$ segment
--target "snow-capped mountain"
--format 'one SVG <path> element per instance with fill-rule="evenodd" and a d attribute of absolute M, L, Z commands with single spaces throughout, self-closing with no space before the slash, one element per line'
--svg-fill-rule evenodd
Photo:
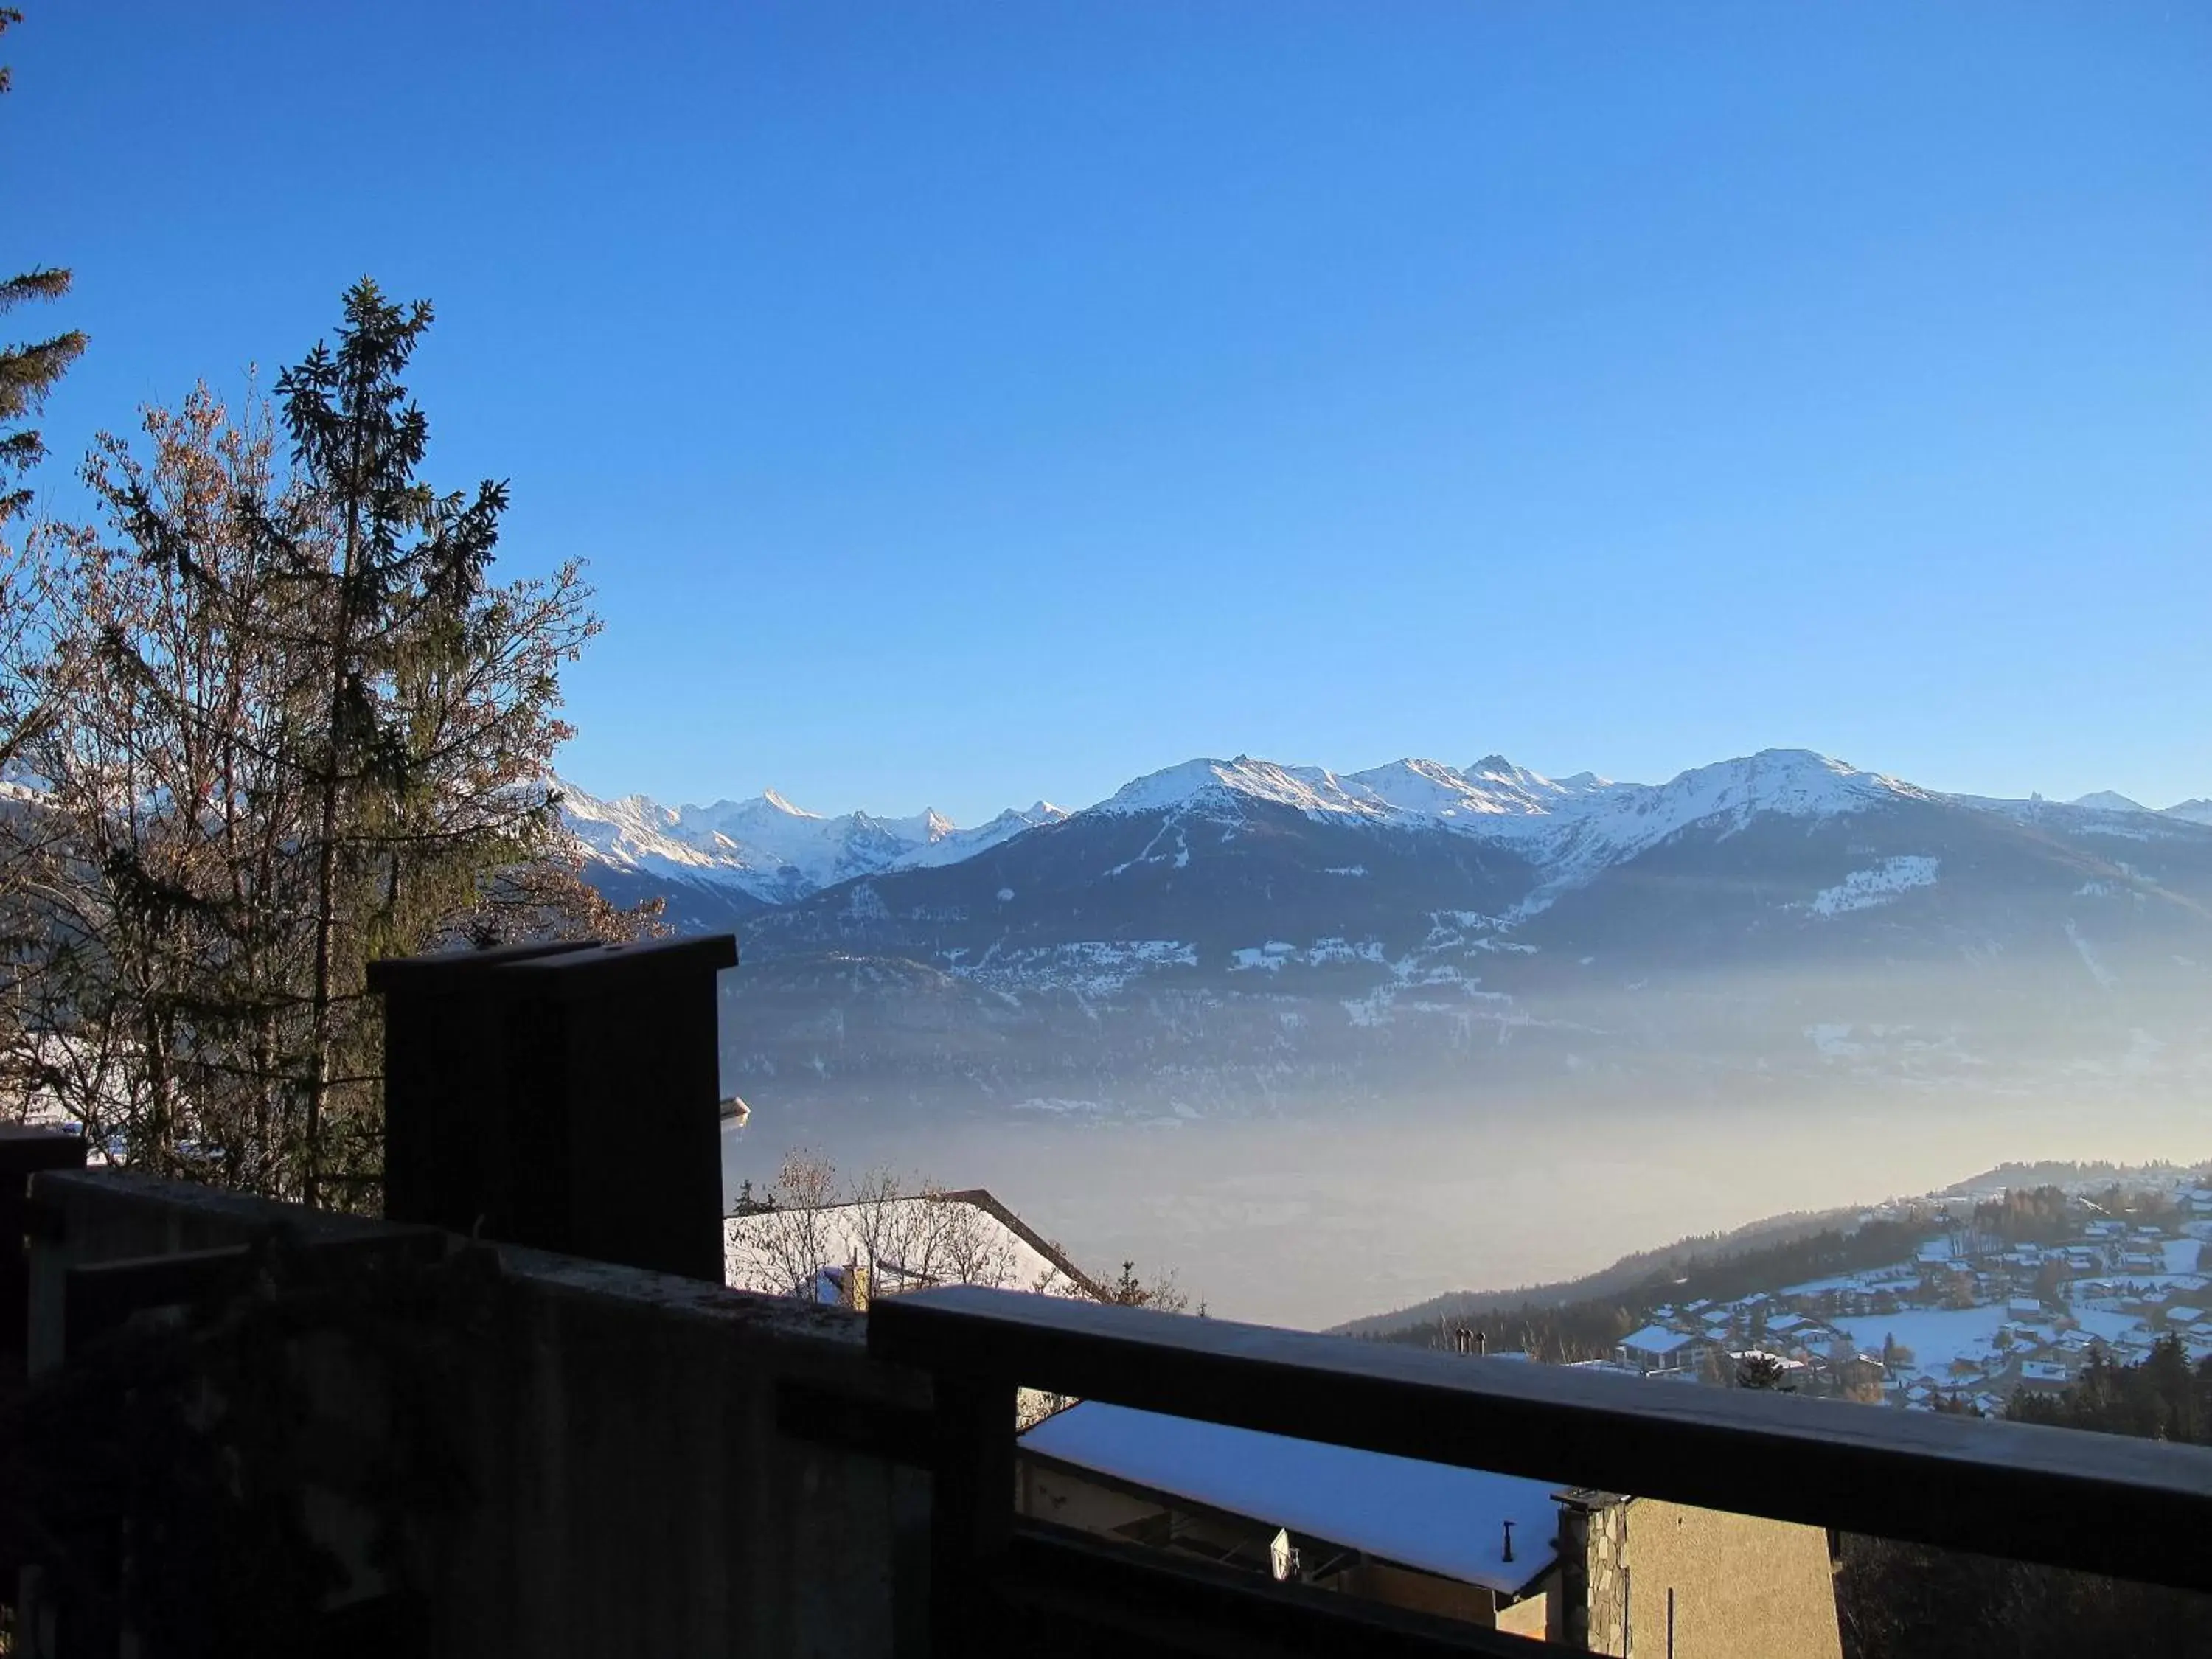
<path fill-rule="evenodd" d="M 881 872 L 957 861 L 1033 827 L 1066 816 L 1062 810 L 1042 801 L 1025 811 L 1009 810 L 983 825 L 963 830 L 932 810 L 908 817 L 877 817 L 855 811 L 834 818 L 808 812 L 772 790 L 749 799 L 669 808 L 638 794 L 605 801 L 562 782 L 563 818 L 596 868 L 634 878 L 657 877 L 687 886 L 726 887 L 763 905 L 791 902 L 841 881 Z"/>
<path fill-rule="evenodd" d="M 570 798 L 594 877 L 616 897 L 662 891 L 678 925 L 739 927 L 745 964 L 726 982 L 726 1066 L 748 1095 L 820 1106 L 1173 1114 L 1268 1109 L 1267 1103 L 1581 1090 L 1933 1088 L 2018 1093 L 2212 1087 L 2212 807 L 2193 801 L 2161 813 L 2104 794 L 2074 802 L 1956 797 L 1803 750 L 1771 750 L 1693 769 L 1658 786 L 1541 775 L 1493 755 L 1465 768 L 1413 758 L 1350 773 L 1240 757 L 1191 761 L 1136 780 L 1080 812 L 1040 807 L 962 832 L 935 818 L 811 817 L 773 798 L 697 809 Z"/>
<path fill-rule="evenodd" d="M 1452 828 L 1498 833 L 1503 820 L 1571 817 L 1580 805 L 1636 786 L 1620 785 L 1586 774 L 1557 782 L 1492 755 L 1463 772 L 1431 760 L 1406 759 L 1344 776 L 1317 767 L 1286 767 L 1241 756 L 1229 761 L 1198 759 L 1135 780 L 1091 811 L 1121 816 L 1161 811 L 1198 812 L 1234 811 L 1241 799 L 1283 805 L 1318 818 L 1333 817 L 1388 825 Z"/>
<path fill-rule="evenodd" d="M 1745 828 L 1765 815 L 1812 820 L 1906 800 L 1944 800 L 2031 822 L 2061 817 L 2082 826 L 2115 817 L 2212 824 L 2212 799 L 2193 799 L 2159 811 L 2107 791 L 2063 802 L 1950 797 L 1807 750 L 1774 750 L 1692 769 L 1660 786 L 1620 782 L 1585 772 L 1555 781 L 1493 754 L 1464 769 L 1411 757 L 1351 774 L 1251 758 L 1194 759 L 1134 780 L 1076 816 L 1042 800 L 963 830 L 933 811 L 898 818 L 854 811 L 828 817 L 803 810 L 772 790 L 748 799 L 670 808 L 638 795 L 604 800 L 563 783 L 564 816 L 599 872 L 727 887 L 754 905 L 787 905 L 849 880 L 896 871 L 955 865 L 1031 830 L 1075 816 L 1114 820 L 1164 815 L 1177 821 L 1234 823 L 1254 805 L 1287 808 L 1316 823 L 1460 835 L 1510 848 L 1544 872 L 1531 897 L 1540 900 L 1697 824 Z"/>

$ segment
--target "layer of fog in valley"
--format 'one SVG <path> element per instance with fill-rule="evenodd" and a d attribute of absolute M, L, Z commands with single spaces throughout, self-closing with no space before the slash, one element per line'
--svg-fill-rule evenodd
<path fill-rule="evenodd" d="M 2212 1115 L 2194 1105 L 2013 1102 L 1887 1092 L 1711 1103 L 1532 1096 L 1465 1099 L 1200 1122 L 1073 1122 L 976 1115 L 956 1101 L 886 1118 L 757 1101 L 750 1123 L 725 1135 L 726 1183 L 771 1182 L 786 1151 L 802 1146 L 830 1156 L 844 1176 L 884 1166 L 951 1188 L 985 1186 L 1096 1273 L 1133 1258 L 1143 1273 L 1166 1267 L 1217 1316 L 1314 1328 L 1408 1304 L 1453 1289 L 1501 1287 L 1579 1275 L 1635 1250 L 1771 1216 L 1930 1191 L 2010 1159 L 2198 1159 L 2212 1150 Z"/>

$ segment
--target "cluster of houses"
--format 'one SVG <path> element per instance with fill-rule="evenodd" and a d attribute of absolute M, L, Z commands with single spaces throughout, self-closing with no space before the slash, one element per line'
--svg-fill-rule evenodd
<path fill-rule="evenodd" d="M 2058 1237 L 2045 1243 L 2013 1242 L 1973 1224 L 1974 1206 L 2002 1191 L 1955 1194 L 1912 1256 L 1880 1267 L 1760 1291 L 1730 1301 L 1704 1300 L 1660 1307 L 1592 1369 L 1656 1380 L 1732 1384 L 1753 1377 L 1763 1385 L 1924 1409 L 1968 1407 L 1993 1414 L 2018 1390 L 2059 1391 L 2073 1383 L 2097 1353 L 2121 1365 L 2146 1358 L 2162 1338 L 2176 1338 L 2192 1364 L 2212 1357 L 2212 1188 L 2179 1176 L 2168 1187 L 2142 1187 L 2113 1214 L 2083 1192 L 2069 1194 Z"/>

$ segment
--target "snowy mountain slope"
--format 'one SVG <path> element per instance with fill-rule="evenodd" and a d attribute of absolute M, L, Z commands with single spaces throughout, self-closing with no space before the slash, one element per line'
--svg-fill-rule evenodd
<path fill-rule="evenodd" d="M 1310 817 L 1560 842 L 1596 841 L 1617 852 L 1650 843 L 1692 823 L 1728 815 L 1741 824 L 1762 811 L 1807 817 L 1854 811 L 1893 799 L 1924 798 L 1926 791 L 1806 750 L 1770 750 L 1684 773 L 1662 787 L 1620 783 L 1583 774 L 1562 783 L 1492 755 L 1463 772 L 1432 761 L 1408 759 L 1343 776 L 1322 768 L 1287 767 L 1242 756 L 1228 761 L 1200 758 L 1136 780 L 1090 811 L 1122 817 L 1162 812 L 1231 819 L 1250 801 L 1290 807 Z"/>
<path fill-rule="evenodd" d="M 1389 822 L 1395 809 L 1346 784 L 1329 771 L 1317 768 L 1290 768 L 1240 755 L 1231 760 L 1195 759 L 1133 781 L 1087 813 L 1109 817 L 1164 813 L 1234 823 L 1253 802 L 1288 807 L 1310 817 Z"/>
<path fill-rule="evenodd" d="M 2141 805 L 2112 792 L 2100 792 L 2063 803 L 2035 796 L 2024 800 L 1960 795 L 1948 798 L 1957 803 L 2029 825 L 2049 827 L 2063 833 L 2084 833 L 2140 842 L 2192 836 L 2197 830 L 2212 824 L 2212 802 L 2188 800 L 2163 810 Z"/>

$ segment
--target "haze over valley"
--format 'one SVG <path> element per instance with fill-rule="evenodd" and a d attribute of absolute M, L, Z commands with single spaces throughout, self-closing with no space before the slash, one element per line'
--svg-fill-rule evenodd
<path fill-rule="evenodd" d="M 2068 803 L 1962 797 L 1802 750 L 1765 750 L 1644 787 L 1583 774 L 1552 780 L 1493 756 L 1465 769 L 1412 760 L 1346 775 L 1243 757 L 1172 766 L 1074 812 L 1042 802 L 965 831 L 935 816 L 814 817 L 775 797 L 682 810 L 569 792 L 565 809 L 598 886 L 618 900 L 660 896 L 680 928 L 736 927 L 744 962 L 723 984 L 724 1081 L 755 1113 L 726 1159 L 732 1181 L 767 1179 L 786 1146 L 813 1146 L 849 1169 L 886 1163 L 959 1185 L 988 1184 L 1092 1258 L 1132 1254 L 1174 1266 L 1226 1310 L 1313 1324 L 1470 1284 L 1502 1285 L 1583 1271 L 1626 1249 L 1775 1212 L 1928 1189 L 2003 1158 L 2196 1156 L 2197 1097 L 2212 1070 L 2212 807 L 2197 799 L 2158 811 L 2108 793 Z"/>

